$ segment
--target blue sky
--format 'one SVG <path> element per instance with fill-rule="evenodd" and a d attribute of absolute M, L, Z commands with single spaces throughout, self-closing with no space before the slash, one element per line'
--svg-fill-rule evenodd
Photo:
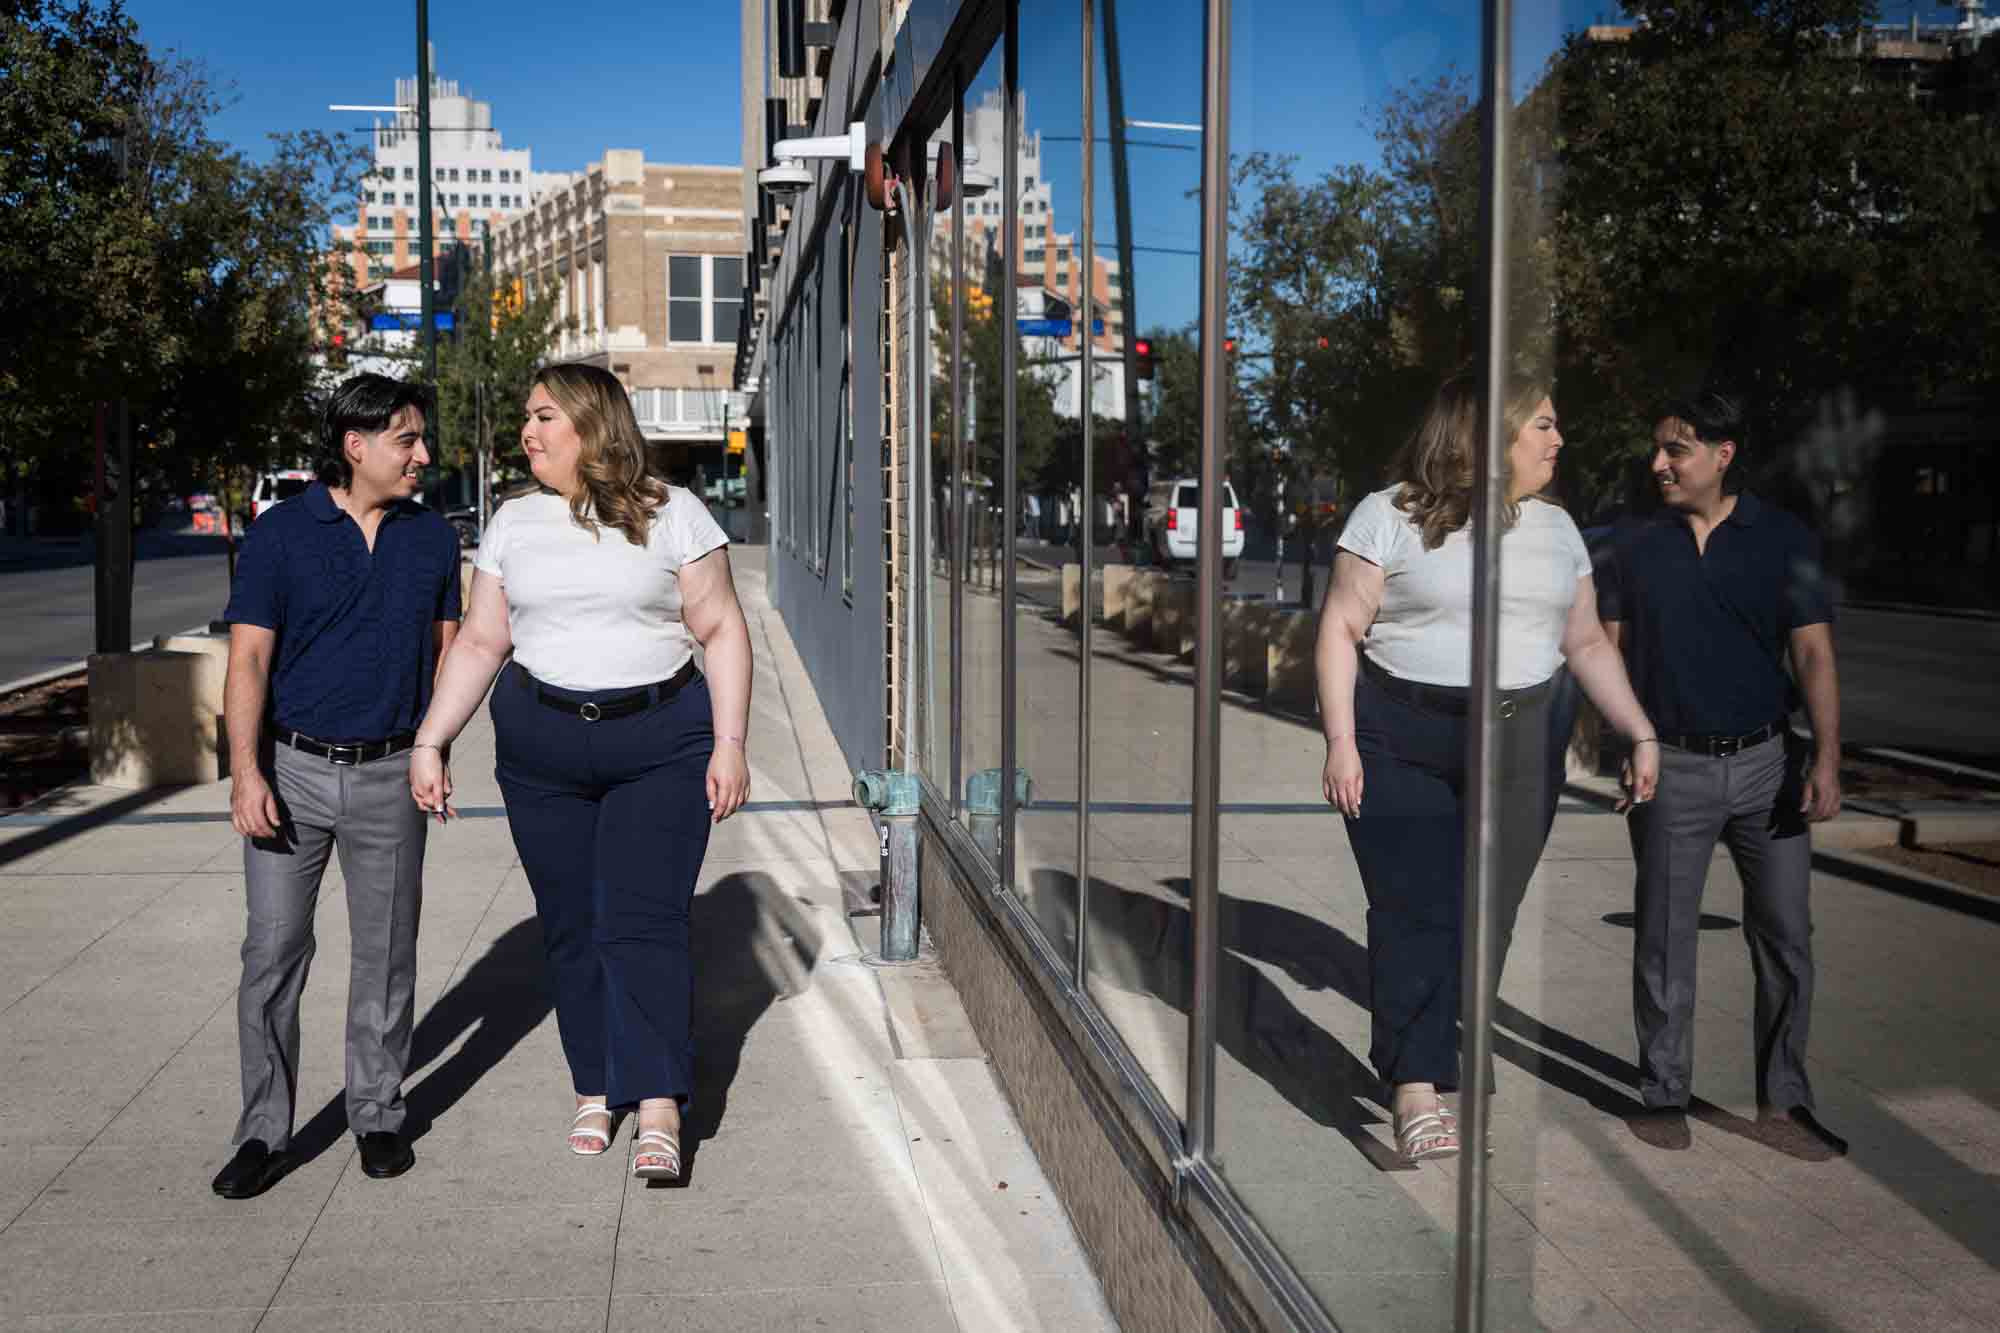
<path fill-rule="evenodd" d="M 540 0 L 431 0 L 429 22 L 440 76 L 458 80 L 463 93 L 490 102 L 506 146 L 532 148 L 538 170 L 578 170 L 612 147 L 642 149 L 651 161 L 734 164 L 740 157 L 738 5 L 731 0 L 691 0 L 563 10 Z M 213 125 L 219 136 L 254 157 L 268 153 L 266 134 L 277 129 L 365 129 L 368 117 L 326 111 L 329 103 L 390 103 L 395 79 L 415 75 L 414 0 L 355 0 L 335 6 L 243 0 L 127 0 L 126 8 L 150 46 L 201 58 L 219 82 L 235 82 L 237 100 Z"/>

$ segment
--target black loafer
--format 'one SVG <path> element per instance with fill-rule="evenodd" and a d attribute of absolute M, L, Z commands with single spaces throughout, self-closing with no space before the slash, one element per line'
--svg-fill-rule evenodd
<path fill-rule="evenodd" d="M 221 1197 L 238 1200 L 253 1198 L 265 1191 L 288 1171 L 293 1163 L 291 1154 L 283 1150 L 274 1152 L 260 1139 L 248 1139 L 240 1146 L 231 1160 L 214 1178 L 211 1188 Z"/>
<path fill-rule="evenodd" d="M 1636 1138 L 1652 1147 L 1667 1151 L 1683 1151 L 1691 1149 L 1692 1139 L 1685 1108 L 1668 1106 L 1647 1109 L 1627 1117 L 1627 1125 Z"/>
<path fill-rule="evenodd" d="M 390 1178 L 401 1175 L 414 1165 L 415 1155 L 404 1135 L 393 1131 L 373 1131 L 357 1135 L 362 1169 L 365 1175 L 378 1179 Z"/>

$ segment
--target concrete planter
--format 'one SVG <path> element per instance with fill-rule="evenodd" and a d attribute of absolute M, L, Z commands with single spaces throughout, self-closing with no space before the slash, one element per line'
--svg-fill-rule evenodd
<path fill-rule="evenodd" d="M 1273 701 L 1302 712 L 1316 711 L 1316 688 L 1314 652 L 1319 616 L 1313 611 L 1273 612 L 1267 640 L 1266 678 L 1268 695 Z"/>
<path fill-rule="evenodd" d="M 100 785 L 138 789 L 156 786 L 214 782 L 225 776 L 226 750 L 222 737 L 222 708 L 227 659 L 225 640 L 222 650 L 181 651 L 165 648 L 91 656 L 88 663 L 91 780 Z"/>
<path fill-rule="evenodd" d="M 1080 625 L 1083 602 L 1083 593 L 1080 564 L 1066 562 L 1061 568 L 1061 619 L 1065 626 L 1074 629 Z"/>
<path fill-rule="evenodd" d="M 1136 568 L 1128 564 L 1113 564 L 1102 567 L 1102 614 L 1106 626 L 1122 630 L 1126 628 Z"/>
<path fill-rule="evenodd" d="M 1272 623 L 1277 613 L 1269 606 L 1245 601 L 1225 600 L 1222 609 L 1223 644 L 1222 681 L 1224 687 L 1255 695 L 1264 695 L 1268 686 L 1268 649 Z"/>
<path fill-rule="evenodd" d="M 1123 624 L 1124 631 L 1135 647 L 1144 649 L 1151 646 L 1153 639 L 1153 623 L 1156 595 L 1165 585 L 1167 581 L 1164 575 L 1148 571 L 1140 573 L 1132 579 L 1128 593 Z"/>
<path fill-rule="evenodd" d="M 1195 639 L 1196 622 L 1195 605 L 1196 586 L 1192 582 L 1172 579 L 1162 575 L 1163 584 L 1154 591 L 1151 643 L 1153 651 L 1168 654 L 1180 659 L 1191 656 Z"/>

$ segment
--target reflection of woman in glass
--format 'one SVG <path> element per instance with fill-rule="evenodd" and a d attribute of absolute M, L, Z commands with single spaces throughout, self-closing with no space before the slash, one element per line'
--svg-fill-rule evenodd
<path fill-rule="evenodd" d="M 1373 1065 L 1392 1091 L 1397 1149 L 1411 1161 L 1457 1153 L 1457 1120 L 1439 1094 L 1457 1089 L 1467 732 L 1472 645 L 1472 552 L 1473 458 L 1484 431 L 1477 383 L 1463 376 L 1443 383 L 1392 470 L 1397 482 L 1357 505 L 1343 533 L 1319 627 L 1315 660 L 1327 749 L 1323 791 L 1343 815 L 1368 899 Z M 1561 773 L 1562 744 L 1550 735 L 1551 681 L 1565 662 L 1594 705 L 1635 746 L 1631 798 L 1650 799 L 1658 770 L 1658 741 L 1598 620 L 1589 554 L 1570 515 L 1538 494 L 1551 482 L 1562 441 L 1545 384 L 1522 381 L 1508 385 L 1502 409 L 1508 435 L 1501 563 L 1498 756 L 1496 945 L 1503 960 L 1514 918 L 1551 826 Z"/>

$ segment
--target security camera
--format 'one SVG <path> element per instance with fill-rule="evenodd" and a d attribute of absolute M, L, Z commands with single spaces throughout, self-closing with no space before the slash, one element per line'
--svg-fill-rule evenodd
<path fill-rule="evenodd" d="M 776 165 L 761 169 L 757 174 L 758 185 L 778 197 L 788 197 L 802 193 L 814 183 L 813 173 L 806 167 L 794 162 L 782 162 Z"/>
<path fill-rule="evenodd" d="M 979 198 L 995 187 L 996 183 L 993 177 L 982 171 L 968 167 L 960 173 L 958 182 L 960 195 L 967 200 Z"/>

